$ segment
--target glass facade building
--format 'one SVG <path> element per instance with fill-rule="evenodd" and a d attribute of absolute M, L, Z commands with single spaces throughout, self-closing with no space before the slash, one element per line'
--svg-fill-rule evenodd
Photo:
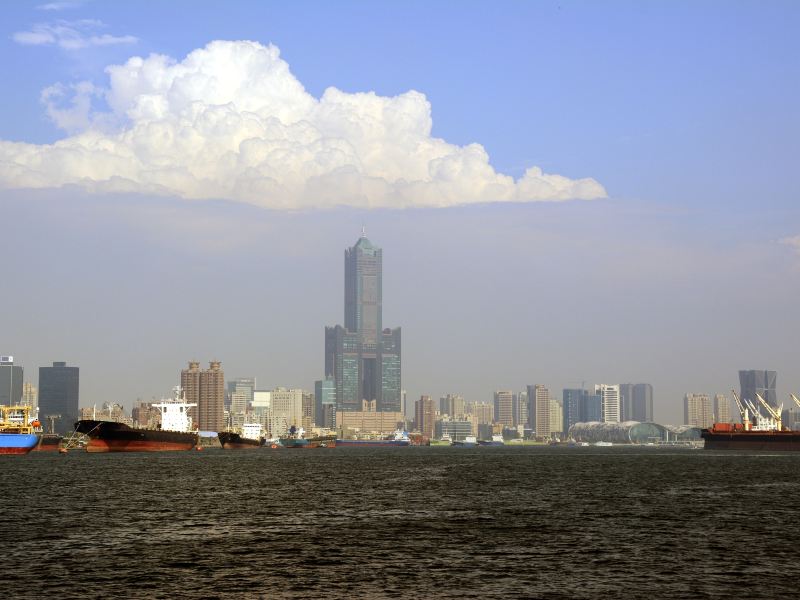
<path fill-rule="evenodd" d="M 382 327 L 382 250 L 374 245 L 363 235 L 354 246 L 345 250 L 345 324 L 325 328 L 325 376 L 334 379 L 337 411 L 362 411 L 363 401 L 374 402 L 379 412 L 398 412 L 402 410 L 401 328 L 388 329 Z"/>
<path fill-rule="evenodd" d="M 336 392 L 335 383 L 332 377 L 328 377 L 323 380 L 319 380 L 315 382 L 315 424 L 320 427 L 332 429 L 336 427 Z"/>
<path fill-rule="evenodd" d="M 67 366 L 65 362 L 54 362 L 51 367 L 39 367 L 39 417 L 42 422 L 47 422 L 48 417 L 54 417 L 55 431 L 60 434 L 65 435 L 73 430 L 75 421 L 79 420 L 79 368 Z"/>
<path fill-rule="evenodd" d="M 776 382 L 777 376 L 776 371 L 762 370 L 739 370 L 740 388 L 740 398 L 749 400 L 754 403 L 759 404 L 755 394 L 760 394 L 763 399 L 772 406 L 777 408 L 778 406 L 776 391 Z"/>
<path fill-rule="evenodd" d="M 23 395 L 23 367 L 18 365 L 13 365 L 13 357 L 9 356 L 2 356 L 0 359 L 0 404 L 5 405 L 17 405 L 21 404 Z"/>

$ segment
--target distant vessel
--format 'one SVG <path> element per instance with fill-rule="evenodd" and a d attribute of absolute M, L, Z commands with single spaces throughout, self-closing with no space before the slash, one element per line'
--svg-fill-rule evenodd
<path fill-rule="evenodd" d="M 185 402 L 181 387 L 174 387 L 174 399 L 152 404 L 161 411 L 161 429 L 134 428 L 122 423 L 108 421 L 80 420 L 75 424 L 75 430 L 90 438 L 85 451 L 94 453 L 109 452 L 158 451 L 182 451 L 194 449 L 198 443 L 198 432 L 192 429 L 191 419 L 188 414 L 188 409 L 198 404 Z"/>
<path fill-rule="evenodd" d="M 391 435 L 376 439 L 336 439 L 336 445 L 346 447 L 405 447 L 411 445 L 411 440 L 406 432 L 398 429 Z"/>
<path fill-rule="evenodd" d="M 257 423 L 246 423 L 242 425 L 241 431 L 226 431 L 218 433 L 218 438 L 223 449 L 252 449 L 261 447 L 264 442 L 261 434 L 262 430 L 261 424 Z"/>
<path fill-rule="evenodd" d="M 26 454 L 32 451 L 39 441 L 39 437 L 34 429 L 38 426 L 38 420 L 31 423 L 30 418 L 31 406 L 0 406 L 0 454 L 13 454 L 17 455 Z"/>
<path fill-rule="evenodd" d="M 501 446 L 505 445 L 502 435 L 498 434 L 493 434 L 491 440 L 478 440 L 478 444 L 481 446 Z"/>
<path fill-rule="evenodd" d="M 297 449 L 332 448 L 336 447 L 337 443 L 335 436 L 319 436 L 308 438 L 305 437 L 305 432 L 302 427 L 298 429 L 293 425 L 289 431 L 289 435 L 284 437 L 279 438 L 279 442 L 284 448 Z"/>
<path fill-rule="evenodd" d="M 475 447 L 477 444 L 477 440 L 475 436 L 467 436 L 462 440 L 454 440 L 451 444 L 452 446 L 465 447 Z"/>
<path fill-rule="evenodd" d="M 705 443 L 705 449 L 713 450 L 800 451 L 800 431 L 786 429 L 782 427 L 781 417 L 782 407 L 775 408 L 768 404 L 760 395 L 756 394 L 759 405 L 747 399 L 741 400 L 734 390 L 733 395 L 742 418 L 742 423 L 714 423 L 711 428 L 701 430 L 701 436 Z M 791 397 L 800 408 L 800 400 L 792 393 Z M 762 413 L 761 408 L 766 412 L 766 416 Z"/>

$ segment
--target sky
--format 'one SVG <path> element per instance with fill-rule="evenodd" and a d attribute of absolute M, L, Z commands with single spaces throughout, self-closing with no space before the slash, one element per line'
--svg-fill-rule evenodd
<path fill-rule="evenodd" d="M 797 302 L 800 295 L 800 223 L 798 170 L 800 153 L 800 6 L 793 2 L 293 2 L 172 2 L 165 5 L 41 0 L 2 5 L 0 43 L 0 211 L 5 255 L 0 311 L 0 354 L 13 354 L 34 384 L 38 367 L 60 359 L 81 367 L 81 405 L 166 396 L 187 361 L 220 359 L 228 377 L 257 376 L 259 388 L 312 386 L 323 374 L 323 327 L 343 322 L 343 254 L 362 230 L 384 251 L 384 324 L 403 328 L 403 386 L 411 397 L 460 393 L 468 399 L 491 401 L 493 391 L 540 383 L 555 391 L 597 383 L 652 382 L 656 421 L 680 423 L 685 392 L 722 393 L 738 387 L 738 369 L 777 369 L 779 399 L 799 391 Z"/>

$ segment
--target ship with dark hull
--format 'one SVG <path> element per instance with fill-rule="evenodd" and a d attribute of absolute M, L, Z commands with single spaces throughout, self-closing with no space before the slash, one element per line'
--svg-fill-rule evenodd
<path fill-rule="evenodd" d="M 199 433 L 192 429 L 191 421 L 187 409 L 196 405 L 196 403 L 186 403 L 183 398 L 181 387 L 175 387 L 175 398 L 151 405 L 159 409 L 161 416 L 161 425 L 160 429 L 137 428 L 118 422 L 83 419 L 75 423 L 75 432 L 88 436 L 89 440 L 85 447 L 86 451 L 92 453 L 154 451 L 182 451 L 191 450 L 199 445 Z"/>
<path fill-rule="evenodd" d="M 701 430 L 701 437 L 705 442 L 705 449 L 712 450 L 742 450 L 765 451 L 800 451 L 800 431 L 788 430 L 775 430 L 771 431 L 745 430 L 741 424 L 724 424 L 716 423 L 710 428 Z"/>
<path fill-rule="evenodd" d="M 218 439 L 223 449 L 255 449 L 260 448 L 263 444 L 264 440 L 245 437 L 239 432 L 229 431 L 224 431 L 222 432 L 218 432 Z"/>

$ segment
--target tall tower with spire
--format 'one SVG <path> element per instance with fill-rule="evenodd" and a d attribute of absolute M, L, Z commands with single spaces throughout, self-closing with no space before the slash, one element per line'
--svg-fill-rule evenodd
<path fill-rule="evenodd" d="M 401 345 L 400 328 L 384 329 L 382 325 L 382 250 L 369 241 L 362 226 L 361 235 L 353 247 L 345 249 L 344 316 L 344 326 L 325 327 L 325 375 L 335 381 L 337 411 L 361 411 L 366 406 L 370 410 L 397 412 L 401 411 Z"/>

